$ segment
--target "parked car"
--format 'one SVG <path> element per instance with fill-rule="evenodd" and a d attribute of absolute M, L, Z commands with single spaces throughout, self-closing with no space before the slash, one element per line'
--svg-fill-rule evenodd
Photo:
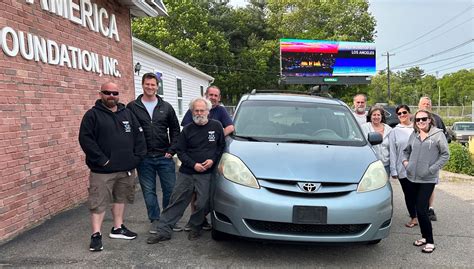
<path fill-rule="evenodd" d="M 226 149 L 218 166 L 218 172 L 212 186 L 211 213 L 213 226 L 212 239 L 219 240 L 227 238 L 229 234 L 247 238 L 266 240 L 312 242 L 360 242 L 377 243 L 389 235 L 392 219 L 392 189 L 383 165 L 376 157 L 369 144 L 380 144 L 383 138 L 377 133 L 371 133 L 365 138 L 349 108 L 342 101 L 309 95 L 253 93 L 242 96 L 236 110 L 234 120 L 235 131 L 226 141 Z"/>
<path fill-rule="evenodd" d="M 386 121 L 385 123 L 389 125 L 389 126 L 393 128 L 398 124 L 399 124 L 399 120 L 397 115 L 396 112 L 396 106 L 390 106 L 384 103 L 385 104 L 375 104 L 380 106 L 384 109 Z M 367 111 L 371 110 L 369 109 L 371 108 L 367 108 Z"/>
<path fill-rule="evenodd" d="M 452 134 L 452 140 L 457 141 L 463 144 L 465 144 L 469 142 L 469 138 L 470 136 L 474 136 L 474 122 L 455 122 L 451 128 Z"/>

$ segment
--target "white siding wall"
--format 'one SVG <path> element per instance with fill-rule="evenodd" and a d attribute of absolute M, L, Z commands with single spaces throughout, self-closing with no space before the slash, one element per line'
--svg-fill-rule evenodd
<path fill-rule="evenodd" d="M 168 59 L 160 58 L 154 53 L 134 46 L 133 53 L 133 62 L 134 66 L 138 62 L 142 65 L 139 76 L 136 72 L 134 77 L 135 87 L 135 97 L 142 93 L 141 79 L 143 74 L 150 72 L 161 72 L 163 75 L 164 91 L 162 98 L 173 106 L 180 122 L 187 110 L 189 103 L 192 99 L 201 95 L 200 85 L 204 87 L 205 90 L 210 83 L 209 78 L 193 72 L 182 67 L 182 63 L 174 63 Z M 177 78 L 182 79 L 182 86 L 183 94 L 182 98 L 183 106 L 183 114 L 179 116 L 178 109 L 177 82 Z"/>

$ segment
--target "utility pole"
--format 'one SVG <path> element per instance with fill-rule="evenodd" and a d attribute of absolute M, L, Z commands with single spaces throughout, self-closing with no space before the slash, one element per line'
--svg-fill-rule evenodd
<path fill-rule="evenodd" d="M 440 109 L 440 96 L 441 92 L 439 82 L 439 73 L 440 72 L 436 71 L 436 75 L 438 88 L 438 107 L 437 112 L 439 115 L 440 111 L 439 113 Z"/>
<path fill-rule="evenodd" d="M 388 90 L 388 100 L 389 102 L 391 98 L 390 85 L 390 69 L 389 60 L 390 56 L 394 56 L 396 54 L 390 54 L 387 50 L 386 54 L 382 54 L 382 56 L 387 56 L 387 74 Z"/>

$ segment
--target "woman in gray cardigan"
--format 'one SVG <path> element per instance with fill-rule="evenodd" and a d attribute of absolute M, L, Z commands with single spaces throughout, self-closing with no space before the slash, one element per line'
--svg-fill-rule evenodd
<path fill-rule="evenodd" d="M 402 188 L 404 195 L 405 203 L 411 220 L 404 225 L 407 227 L 412 228 L 418 225 L 418 222 L 416 214 L 416 202 L 411 183 L 407 178 L 406 170 L 402 163 L 404 156 L 403 151 L 407 146 L 409 137 L 413 132 L 413 123 L 411 119 L 410 109 L 407 105 L 403 104 L 397 107 L 395 111 L 398 116 L 400 123 L 395 126 L 390 133 L 389 140 L 390 162 L 390 176 L 394 179 L 398 179 Z"/>
<path fill-rule="evenodd" d="M 422 238 L 414 242 L 415 246 L 424 246 L 421 251 L 425 253 L 432 253 L 435 249 L 431 222 L 428 216 L 428 209 L 429 199 L 439 178 L 439 170 L 445 165 L 449 158 L 449 152 L 447 140 L 442 130 L 435 127 L 435 123 L 432 114 L 428 111 L 424 110 L 420 110 L 416 112 L 414 117 L 415 121 L 414 131 L 409 138 L 407 146 L 404 151 L 404 157 L 402 163 L 406 168 L 408 180 L 413 184 L 414 191 L 416 199 L 416 211 L 421 232 Z"/>

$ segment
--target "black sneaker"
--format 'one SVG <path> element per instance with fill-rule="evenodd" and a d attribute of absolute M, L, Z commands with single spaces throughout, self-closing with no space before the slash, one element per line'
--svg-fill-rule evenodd
<path fill-rule="evenodd" d="M 118 239 L 122 239 L 131 240 L 136 238 L 137 236 L 137 234 L 129 230 L 128 230 L 122 223 L 121 228 L 115 229 L 113 226 L 109 235 L 110 238 Z"/>
<path fill-rule="evenodd" d="M 102 240 L 102 236 L 98 231 L 91 236 L 90 251 L 99 251 L 103 250 Z"/>
<path fill-rule="evenodd" d="M 175 232 L 179 232 L 183 231 L 183 228 L 182 227 L 177 225 L 176 223 L 172 228 L 173 231 Z"/>
<path fill-rule="evenodd" d="M 435 213 L 433 208 L 429 208 L 428 215 L 429 219 L 432 221 L 437 221 L 437 217 Z"/>
<path fill-rule="evenodd" d="M 196 240 L 200 237 L 200 233 L 199 231 L 191 230 L 188 234 L 188 240 L 192 241 Z"/>
<path fill-rule="evenodd" d="M 187 223 L 184 228 L 184 230 L 188 232 L 189 231 L 191 231 L 191 224 L 189 223 Z"/>
<path fill-rule="evenodd" d="M 203 224 L 202 223 L 202 228 L 203 230 L 207 230 L 208 231 L 212 229 L 212 225 L 210 224 L 209 223 L 205 217 Z"/>

